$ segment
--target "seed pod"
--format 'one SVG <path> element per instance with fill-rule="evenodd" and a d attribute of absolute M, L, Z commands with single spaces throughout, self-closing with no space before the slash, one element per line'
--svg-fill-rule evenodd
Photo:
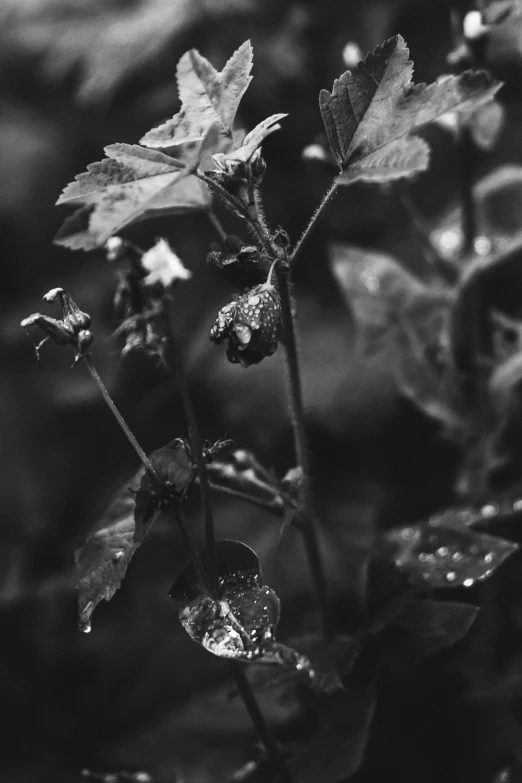
<path fill-rule="evenodd" d="M 268 283 L 255 287 L 234 302 L 228 304 L 219 311 L 217 319 L 210 332 L 210 339 L 218 344 L 228 339 L 227 357 L 231 363 L 240 363 L 244 367 L 259 363 L 264 357 L 270 356 L 277 350 L 281 321 L 281 311 L 279 295 L 277 289 Z"/>

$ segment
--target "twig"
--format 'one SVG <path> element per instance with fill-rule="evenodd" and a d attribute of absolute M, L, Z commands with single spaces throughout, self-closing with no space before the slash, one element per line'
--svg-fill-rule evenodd
<path fill-rule="evenodd" d="M 305 426 L 301 379 L 300 374 L 288 272 L 278 268 L 277 273 L 281 303 L 285 345 L 288 373 L 291 417 L 297 463 L 301 467 L 303 475 L 300 490 L 304 513 L 300 515 L 302 523 L 300 527 L 304 540 L 308 560 L 319 608 L 324 634 L 328 637 L 328 604 L 326 580 L 319 549 L 318 537 L 312 519 L 312 507 L 310 487 L 310 465 Z"/>
<path fill-rule="evenodd" d="M 186 544 L 189 554 L 200 584 L 209 596 L 214 597 L 214 592 L 211 586 L 205 570 L 198 550 L 190 533 L 186 518 L 180 504 L 176 502 L 173 506 L 173 511 L 175 519 L 179 526 Z"/>
<path fill-rule="evenodd" d="M 126 436 L 138 455 L 145 468 L 160 485 L 161 482 L 152 464 L 128 426 L 111 397 L 106 387 L 98 373 L 92 361 L 90 354 L 85 354 L 84 361 L 92 377 L 96 383 L 104 399 Z"/>
<path fill-rule="evenodd" d="M 228 234 L 215 214 L 212 210 L 206 210 L 205 213 L 206 216 L 209 221 L 218 234 L 220 238 L 223 242 L 227 239 Z"/>
<path fill-rule="evenodd" d="M 235 661 L 229 661 L 229 666 L 234 678 L 239 692 L 246 708 L 269 757 L 275 772 L 284 783 L 292 783 L 292 777 L 287 767 L 277 744 L 269 731 L 256 699 L 249 683 L 246 677 L 241 664 Z"/>
<path fill-rule="evenodd" d="M 196 415 L 183 366 L 182 360 L 171 321 L 167 316 L 169 332 L 169 341 L 170 347 L 169 358 L 180 393 L 188 427 L 192 453 L 197 469 L 205 529 L 206 547 L 210 557 L 211 567 L 210 579 L 211 585 L 215 586 L 217 579 L 215 556 L 215 538 L 214 525 L 207 468 L 203 450 L 203 444 Z"/>
<path fill-rule="evenodd" d="M 337 181 L 334 181 L 313 214 L 311 219 L 297 243 L 290 257 L 290 263 L 294 262 L 297 256 L 301 250 L 310 233 L 321 214 L 336 192 L 338 187 Z"/>

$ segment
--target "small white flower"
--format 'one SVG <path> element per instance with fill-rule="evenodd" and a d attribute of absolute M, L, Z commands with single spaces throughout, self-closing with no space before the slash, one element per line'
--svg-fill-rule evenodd
<path fill-rule="evenodd" d="M 154 246 L 150 249 L 142 256 L 141 263 L 143 267 L 149 274 L 145 277 L 143 282 L 147 285 L 153 285 L 159 282 L 166 288 L 178 280 L 186 280 L 190 278 L 192 274 L 183 264 L 179 257 L 175 254 L 168 243 L 165 239 L 159 239 Z"/>

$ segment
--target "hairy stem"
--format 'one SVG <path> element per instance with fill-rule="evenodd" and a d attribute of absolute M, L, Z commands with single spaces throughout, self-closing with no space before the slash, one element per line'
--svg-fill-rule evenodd
<path fill-rule="evenodd" d="M 290 257 L 290 261 L 293 262 L 301 250 L 315 224 L 325 208 L 328 204 L 336 192 L 339 185 L 334 181 L 313 214 L 311 219 L 297 243 Z"/>
<path fill-rule="evenodd" d="M 84 355 L 84 361 L 92 377 L 96 383 L 106 403 L 121 427 L 128 440 L 135 450 L 145 468 L 159 485 L 161 482 L 152 464 L 128 426 L 111 397 L 106 387 L 98 373 L 92 361 L 90 354 Z"/>
<path fill-rule="evenodd" d="M 208 177 L 204 172 L 197 170 L 195 173 L 209 188 L 211 192 L 216 191 L 220 194 L 224 201 L 230 205 L 234 210 L 244 218 L 252 229 L 258 240 L 263 244 L 265 240 L 263 234 L 256 221 L 253 220 L 247 208 L 241 200 L 231 195 L 227 190 L 214 180 Z"/>
<path fill-rule="evenodd" d="M 196 463 L 205 530 L 206 548 L 210 555 L 211 567 L 210 579 L 211 585 L 215 586 L 217 579 L 215 559 L 215 534 L 207 467 L 203 450 L 203 443 L 200 432 L 179 349 L 176 341 L 174 329 L 169 320 L 169 338 L 170 346 L 169 357 L 181 397 L 189 432 L 192 455 Z"/>
<path fill-rule="evenodd" d="M 316 530 L 313 523 L 310 484 L 310 465 L 305 426 L 302 389 L 292 308 L 292 302 L 288 272 L 278 268 L 277 273 L 281 303 L 288 375 L 291 418 L 297 463 L 301 467 L 303 475 L 300 489 L 303 511 L 300 517 L 301 525 L 299 526 L 302 533 L 321 618 L 324 634 L 328 636 L 328 602 L 326 580 Z"/>
<path fill-rule="evenodd" d="M 277 773 L 279 780 L 285 783 L 292 783 L 292 778 L 279 749 L 267 726 L 251 687 L 246 677 L 241 664 L 235 661 L 229 661 L 229 666 L 235 680 L 237 687 L 247 711 L 268 755 L 275 772 Z"/>

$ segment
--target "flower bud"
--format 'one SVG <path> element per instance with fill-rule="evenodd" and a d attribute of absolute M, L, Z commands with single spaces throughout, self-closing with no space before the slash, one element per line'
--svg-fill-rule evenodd
<path fill-rule="evenodd" d="M 281 321 L 281 311 L 279 295 L 276 288 L 268 283 L 254 287 L 235 302 L 228 304 L 219 311 L 217 319 L 210 332 L 210 339 L 218 344 L 228 339 L 227 357 L 231 363 L 240 363 L 244 367 L 259 363 L 264 357 L 272 355 L 277 350 Z"/>

